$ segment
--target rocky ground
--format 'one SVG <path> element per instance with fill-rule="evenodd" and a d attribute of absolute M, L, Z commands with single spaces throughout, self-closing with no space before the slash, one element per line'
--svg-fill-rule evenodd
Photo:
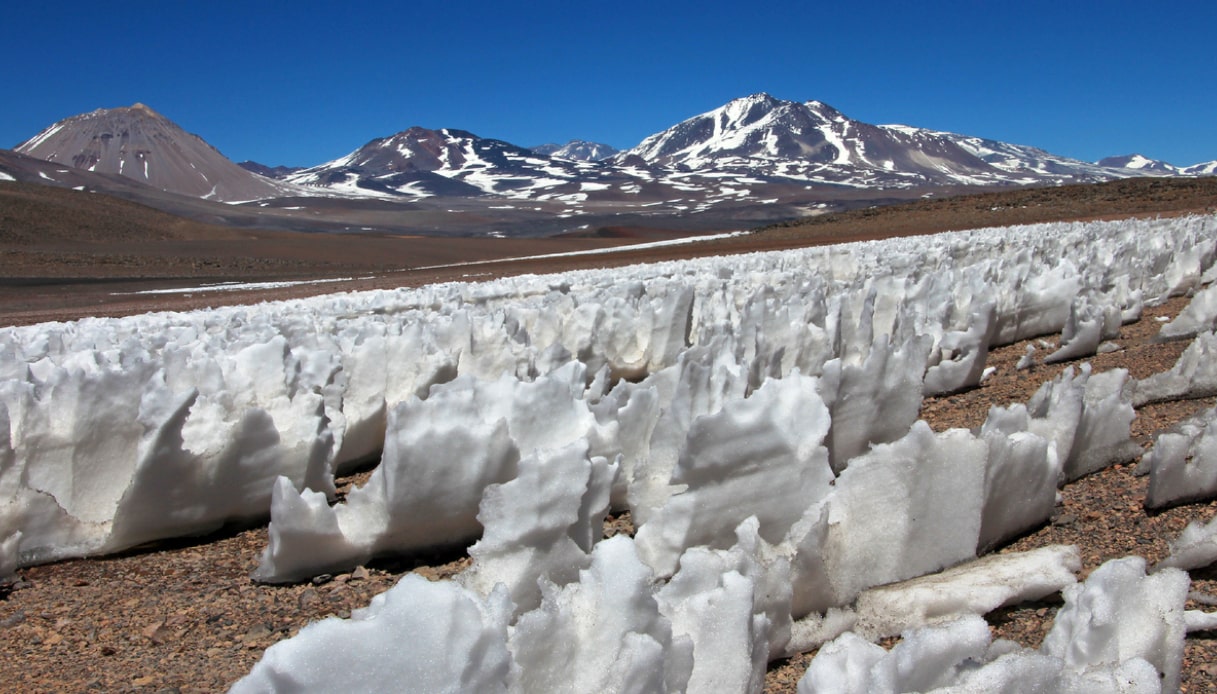
<path fill-rule="evenodd" d="M 257 585 L 248 578 L 266 541 L 265 525 L 228 529 L 210 537 L 160 543 L 113 557 L 68 561 L 20 570 L 19 580 L 0 590 L 0 687 L 9 691 L 219 692 L 248 671 L 268 646 L 297 632 L 305 623 L 331 615 L 347 616 L 411 570 L 435 579 L 457 573 L 469 560 L 461 550 L 390 559 L 335 576 L 320 576 L 300 586 Z M 1207 520 L 1217 513 L 1217 502 L 1195 503 L 1151 515 L 1141 507 L 1148 478 L 1133 476 L 1133 466 L 1117 466 L 1065 486 L 1054 520 L 999 551 L 1023 550 L 1055 543 L 1078 544 L 1084 564 L 1083 577 L 1107 559 L 1138 553 L 1152 562 L 1165 556 L 1166 546 L 1191 519 Z M 953 396 L 926 400 L 921 415 L 937 429 L 978 426 L 990 406 L 1026 401 L 1039 386 L 1070 365 L 1039 366 L 1019 372 L 1013 366 L 1026 349 L 1022 343 L 994 350 L 988 361 L 997 371 L 978 388 Z M 719 247 L 721 252 L 826 242 L 834 236 L 824 230 L 840 223 L 838 238 L 860 238 L 895 233 L 927 233 L 949 227 L 959 205 L 979 211 L 1001 206 L 991 199 L 954 203 L 956 210 L 907 211 L 916 225 L 889 210 L 812 225 L 802 238 L 796 228 L 779 229 Z M 0 291 L 3 323 L 196 305 L 202 302 L 252 300 L 247 296 L 112 299 L 109 284 L 68 284 L 62 304 L 46 298 L 32 308 L 14 309 Z M 1136 378 L 1169 369 L 1185 345 L 1151 341 L 1161 323 L 1156 318 L 1176 314 L 1187 300 L 1181 298 L 1148 311 L 1140 322 L 1126 326 L 1118 342 L 1124 349 L 1087 360 L 1097 369 L 1126 368 Z M 989 616 L 995 634 L 1035 647 L 1046 632 L 1058 605 L 1050 601 L 1005 609 Z M 1187 638 L 1182 691 L 1217 691 L 1217 641 L 1212 633 L 1196 633 Z M 1217 203 L 1217 189 L 1182 194 L 1166 207 L 1147 186 L 1140 207 L 1123 198 L 1111 202 L 1112 215 L 1163 214 L 1212 210 Z M 1147 447 L 1155 434 L 1214 403 L 1212 399 L 1166 403 L 1142 408 L 1133 424 L 1135 438 Z M 772 664 L 765 690 L 792 693 L 811 653 Z M 1114 195 L 1101 187 L 1099 193 L 1065 195 L 1056 218 L 1106 217 L 1081 201 Z M 551 260 L 491 266 L 478 272 L 502 273 L 557 268 Z M 1217 574 L 1193 572 L 1193 589 L 1199 597 L 1217 595 Z M 369 284 L 460 278 L 418 271 L 379 278 Z M 685 250 L 626 254 L 612 263 L 670 257 Z M 613 518 L 605 533 L 629 532 L 628 518 Z M 366 472 L 343 480 L 347 487 L 366 478 Z M 563 267 L 593 261 L 566 259 Z M 1009 223 L 995 216 L 993 225 Z"/>

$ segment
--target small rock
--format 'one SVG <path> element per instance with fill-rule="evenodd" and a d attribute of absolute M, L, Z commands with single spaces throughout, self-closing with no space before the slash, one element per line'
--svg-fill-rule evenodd
<path fill-rule="evenodd" d="M 370 577 L 370 573 L 366 567 L 362 566 L 358 566 L 351 572 L 350 576 L 352 580 L 366 580 Z"/>
<path fill-rule="evenodd" d="M 308 610 L 314 607 L 320 603 L 321 599 L 317 591 L 312 588 L 307 588 L 298 595 L 298 605 L 301 610 Z"/>
<path fill-rule="evenodd" d="M 106 656 L 112 656 L 116 654 L 116 649 L 111 646 L 107 645 L 103 645 L 100 649 L 101 655 Z"/>
<path fill-rule="evenodd" d="M 1071 526 L 1077 523 L 1077 518 L 1075 515 L 1066 513 L 1067 514 L 1062 514 L 1052 519 L 1052 525 L 1057 526 Z"/>
<path fill-rule="evenodd" d="M 321 574 L 312 578 L 311 583 L 316 586 L 323 585 L 333 580 L 333 575 L 326 573 L 328 574 Z"/>
<path fill-rule="evenodd" d="M 163 621 L 150 624 L 141 631 L 144 636 L 156 644 L 164 644 L 172 635 L 172 630 L 167 627 Z"/>
<path fill-rule="evenodd" d="M 240 639 L 247 644 L 256 642 L 270 635 L 272 630 L 265 624 L 260 623 L 251 626 Z"/>
<path fill-rule="evenodd" d="M 24 610 L 19 610 L 1 620 L 0 621 L 0 628 L 8 628 L 16 626 L 24 622 L 26 618 Z"/>

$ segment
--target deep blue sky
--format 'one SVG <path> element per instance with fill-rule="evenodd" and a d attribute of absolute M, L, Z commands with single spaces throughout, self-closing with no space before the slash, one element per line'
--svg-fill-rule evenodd
<path fill-rule="evenodd" d="M 237 160 L 252 159 L 268 164 L 311 165 L 344 155 L 368 141 L 414 126 L 459 128 L 526 146 L 579 138 L 630 148 L 646 136 L 740 96 L 763 91 L 787 100 L 822 100 L 856 119 L 873 123 L 901 123 L 1027 144 L 1084 160 L 1136 152 L 1183 166 L 1217 159 L 1217 4 L 1210 0 L 963 2 L 713 2 L 459 2 L 163 1 L 115 2 L 6 2 L 0 13 L 5 58 L 0 66 L 0 147 L 13 147 L 57 120 L 90 110 L 144 102 Z"/>

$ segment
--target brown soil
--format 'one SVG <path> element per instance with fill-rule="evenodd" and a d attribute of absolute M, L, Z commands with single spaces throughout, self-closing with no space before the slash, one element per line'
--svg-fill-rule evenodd
<path fill-rule="evenodd" d="M 345 616 L 412 570 L 436 579 L 457 572 L 469 561 L 461 552 L 401 558 L 296 586 L 268 586 L 251 583 L 249 576 L 267 539 L 265 526 L 232 529 L 206 538 L 161 543 L 115 557 L 67 561 L 24 569 L 0 602 L 0 680 L 9 691 L 205 692 L 222 690 L 249 670 L 266 647 L 326 615 Z M 1125 466 L 1106 470 L 1066 486 L 1054 521 L 1000 550 L 1011 551 L 1064 542 L 1080 546 L 1086 574 L 1108 559 L 1137 553 L 1155 562 L 1188 520 L 1217 516 L 1217 502 L 1195 503 L 1150 516 L 1141 507 L 1147 481 Z M 998 370 L 982 386 L 958 395 L 926 400 L 922 414 L 936 429 L 978 425 L 991 405 L 1025 401 L 1041 383 L 1054 377 L 1067 364 L 1019 371 L 1012 368 L 1025 349 L 1018 344 L 994 350 L 988 362 Z M 792 238 L 798 228 L 774 230 L 697 252 L 723 252 L 827 242 L 839 228 L 841 238 L 879 237 L 887 233 L 928 233 L 951 227 L 949 209 L 909 213 L 920 221 L 911 227 L 897 211 L 810 223 L 807 237 Z M 114 314 L 219 301 L 246 301 L 263 296 L 181 297 L 152 301 L 142 297 L 114 301 L 108 285 L 80 284 L 63 293 L 64 303 L 13 311 L 8 296 L 0 292 L 0 304 L 9 323 L 45 317 L 73 318 L 96 312 Z M 1180 299 L 1148 312 L 1140 322 L 1126 327 L 1118 341 L 1125 349 L 1090 359 L 1096 370 L 1123 367 L 1140 377 L 1171 367 L 1183 345 L 1154 343 L 1149 338 L 1160 325 L 1153 316 L 1175 314 L 1185 302 Z M 989 617 L 996 635 L 1037 646 L 1058 606 L 1048 602 L 1002 610 Z M 481 272 L 533 272 L 609 262 L 602 257 L 502 264 L 457 271 L 415 271 L 387 275 L 367 284 L 419 283 Z M 1187 639 L 1182 691 L 1217 691 L 1217 642 L 1210 633 L 1197 633 Z M 1214 402 L 1206 400 L 1162 404 L 1140 409 L 1133 426 L 1136 439 L 1147 445 L 1153 435 Z M 1154 196 L 1146 194 L 1144 210 L 1122 198 L 1113 202 L 1113 215 L 1162 214 L 1211 210 L 1217 199 L 1211 191 L 1199 196 L 1181 196 L 1172 209 L 1159 208 Z M 765 690 L 792 693 L 811 655 L 807 654 L 771 666 Z M 610 262 L 663 259 L 690 252 L 689 246 L 646 254 L 624 253 Z M 1193 589 L 1208 596 L 1217 594 L 1212 572 L 1193 572 Z M 628 520 L 618 518 L 606 525 L 606 535 L 629 530 Z M 1087 216 L 1108 216 L 1074 201 L 1072 208 Z M 1067 198 L 1075 201 L 1107 193 L 1100 191 Z M 331 284 L 306 291 L 332 291 Z M 888 219 L 872 228 L 864 222 Z M 364 476 L 343 480 L 348 486 Z"/>
<path fill-rule="evenodd" d="M 524 260 L 511 258 L 602 248 L 671 237 L 671 233 L 642 228 L 607 227 L 586 237 L 516 239 L 416 237 L 309 233 L 237 229 L 184 220 L 147 207 L 101 195 L 36 185 L 0 182 L 0 326 L 69 319 L 85 315 L 119 316 L 151 310 L 179 310 L 339 291 L 406 286 L 527 273 L 619 266 L 638 262 L 772 250 L 984 227 L 1051 221 L 1203 213 L 1217 210 L 1217 178 L 1191 179 L 1134 179 L 1094 185 L 1008 190 L 915 202 L 814 217 L 747 235 L 695 244 L 576 257 Z M 333 284 L 303 285 L 271 291 L 241 291 L 142 296 L 131 292 L 227 281 L 252 282 L 281 279 L 313 279 L 355 277 Z"/>

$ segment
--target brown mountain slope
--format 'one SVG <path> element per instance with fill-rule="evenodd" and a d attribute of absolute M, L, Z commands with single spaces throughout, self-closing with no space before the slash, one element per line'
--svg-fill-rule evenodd
<path fill-rule="evenodd" d="M 230 202 L 282 196 L 289 187 L 239 167 L 198 136 L 185 131 L 179 126 L 143 104 L 136 104 L 130 107 L 97 110 L 62 120 L 15 148 L 20 153 L 84 170 L 121 175 L 160 189 L 206 199 Z"/>

